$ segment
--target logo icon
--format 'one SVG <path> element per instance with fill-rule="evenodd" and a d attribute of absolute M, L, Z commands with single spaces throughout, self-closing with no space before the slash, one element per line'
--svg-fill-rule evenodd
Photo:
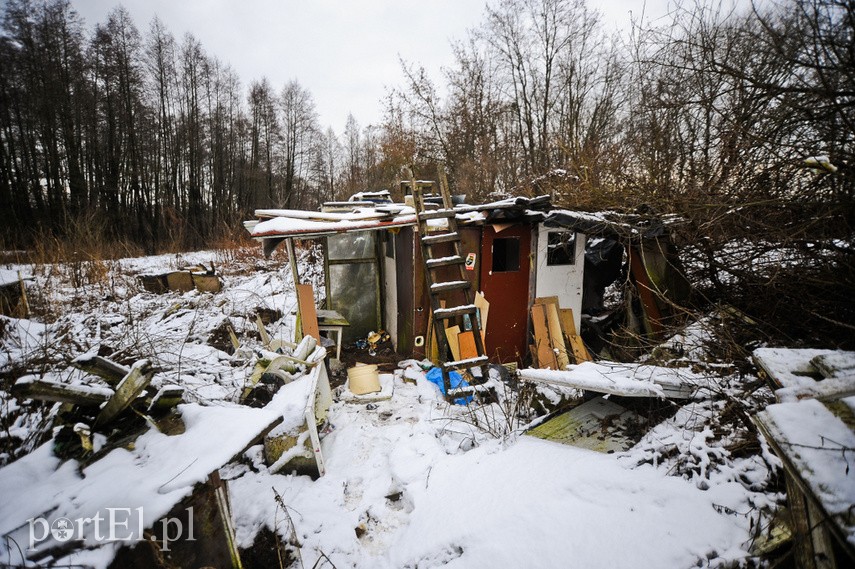
<path fill-rule="evenodd" d="M 51 523 L 50 531 L 51 535 L 59 542 L 64 542 L 69 540 L 73 537 L 74 531 L 74 526 L 72 521 L 68 518 L 58 518 Z"/>

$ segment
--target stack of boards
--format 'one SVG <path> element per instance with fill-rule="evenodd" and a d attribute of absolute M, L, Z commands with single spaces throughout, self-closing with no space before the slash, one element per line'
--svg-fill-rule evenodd
<path fill-rule="evenodd" d="M 576 330 L 572 308 L 561 309 L 559 305 L 558 296 L 536 298 L 531 310 L 535 344 L 530 346 L 534 367 L 545 369 L 562 370 L 572 362 L 578 364 L 592 359 Z"/>

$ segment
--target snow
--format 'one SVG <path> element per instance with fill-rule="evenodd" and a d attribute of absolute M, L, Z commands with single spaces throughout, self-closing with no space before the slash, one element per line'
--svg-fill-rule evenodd
<path fill-rule="evenodd" d="M 0 287 L 13 284 L 19 283 L 21 278 L 26 279 L 28 278 L 26 272 L 22 271 L 20 277 L 18 270 L 15 270 L 0 268 Z"/>
<path fill-rule="evenodd" d="M 58 277 L 64 267 L 32 268 L 35 289 L 63 312 L 43 321 L 3 318 L 0 369 L 17 377 L 27 374 L 78 385 L 87 377 L 67 364 L 82 353 L 108 353 L 125 365 L 147 356 L 157 369 L 151 388 L 184 386 L 186 403 L 179 408 L 188 430 L 170 438 L 151 428 L 129 448 L 115 448 L 89 466 L 53 457 L 50 430 L 56 406 L 27 411 L 32 405 L 2 393 L 4 423 L 23 440 L 43 433 L 48 443 L 28 448 L 0 470 L 0 535 L 22 536 L 28 516 L 91 516 L 103 508 L 144 507 L 143 525 L 152 523 L 216 468 L 227 482 L 239 546 L 249 547 L 262 527 L 273 529 L 291 550 L 299 549 L 304 567 L 311 567 L 325 555 L 338 567 L 531 566 L 637 567 L 676 567 L 748 564 L 751 531 L 759 518 L 756 508 L 773 508 L 781 498 L 767 489 L 776 467 L 772 455 L 735 458 L 725 449 L 735 438 L 714 434 L 713 420 L 724 412 L 725 399 L 695 399 L 680 407 L 676 415 L 653 428 L 635 447 L 621 454 L 603 455 L 520 435 L 533 418 L 525 406 L 513 407 L 515 386 L 491 377 L 488 384 L 499 393 L 500 402 L 478 407 L 449 405 L 414 361 L 393 378 L 390 400 L 347 404 L 344 390 L 339 389 L 320 442 L 327 473 L 317 480 L 284 472 L 276 475 L 263 461 L 258 443 L 233 460 L 267 424 L 284 416 L 280 429 L 297 428 L 303 420 L 311 375 L 283 386 L 263 410 L 235 405 L 251 373 L 258 342 L 254 316 L 260 308 L 274 309 L 283 315 L 266 326 L 272 338 L 292 339 L 295 298 L 289 269 L 253 250 L 243 261 L 238 253 L 209 252 L 109 261 L 110 281 L 71 288 Z M 590 363 L 566 372 L 595 385 L 660 393 L 668 388 L 711 384 L 708 377 L 663 367 Z M 216 262 L 225 286 L 219 294 L 191 292 L 157 295 L 141 291 L 133 274 L 162 272 L 190 263 Z M 110 564 L 117 544 L 73 553 L 63 560 L 103 567 Z M 229 320 L 242 345 L 234 356 L 212 343 L 212 332 Z M 322 292 L 322 271 L 303 250 L 299 274 Z M 550 387 L 537 386 L 545 399 L 562 400 Z M 715 387 L 732 399 L 737 391 L 725 382 Z M 93 432 L 96 449 L 115 442 Z M 0 558 L 18 560 L 16 552 L 5 549 Z M 569 385 L 554 391 L 576 394 Z"/>
<path fill-rule="evenodd" d="M 466 409 L 450 408 L 438 397 L 438 390 L 419 377 L 417 385 L 397 382 L 393 399 L 368 406 L 334 403 L 329 417 L 335 428 L 322 442 L 328 473 L 316 481 L 297 476 L 271 476 L 261 472 L 238 472 L 229 484 L 240 544 L 248 545 L 259 528 L 284 518 L 274 499 L 274 490 L 287 505 L 299 539 L 304 566 L 312 566 L 323 553 L 338 567 L 449 566 L 453 567 L 564 566 L 570 559 L 584 567 L 631 567 L 644 558 L 646 567 L 687 567 L 710 557 L 736 560 L 746 557 L 748 519 L 736 519 L 721 511 L 746 511 L 751 494 L 739 483 L 722 483 L 707 491 L 652 466 L 629 468 L 617 458 L 531 438 L 485 439 L 474 447 L 465 442 L 476 436 L 464 420 Z M 279 530 L 286 538 L 292 528 L 284 524 Z M 610 546 L 619 538 L 622 547 Z M 357 537 L 357 526 L 366 532 Z"/>
<path fill-rule="evenodd" d="M 47 325 L 32 320 L 11 318 L 0 315 L 0 325 L 4 331 L 4 339 L 2 349 L 0 353 L 0 369 L 16 361 L 27 359 L 43 348 L 46 340 L 45 336 L 49 329 Z"/>

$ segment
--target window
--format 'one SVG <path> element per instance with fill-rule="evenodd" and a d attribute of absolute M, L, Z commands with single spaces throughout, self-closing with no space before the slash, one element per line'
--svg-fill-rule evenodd
<path fill-rule="evenodd" d="M 330 261 L 342 260 L 365 259 L 374 259 L 376 254 L 374 242 L 375 236 L 375 232 L 371 231 L 363 231 L 361 232 L 344 233 L 335 235 L 331 235 L 327 237 L 327 254 Z"/>
<path fill-rule="evenodd" d="M 547 237 L 547 266 L 575 265 L 576 236 L 575 232 L 567 231 L 559 231 L 557 232 L 548 232 Z"/>
<path fill-rule="evenodd" d="M 492 255 L 492 272 L 512 272 L 519 271 L 520 267 L 520 240 L 517 236 L 507 238 L 496 238 L 493 240 Z"/>

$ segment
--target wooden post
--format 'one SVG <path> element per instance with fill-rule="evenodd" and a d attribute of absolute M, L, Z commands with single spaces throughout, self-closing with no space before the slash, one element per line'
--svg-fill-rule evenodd
<path fill-rule="evenodd" d="M 18 275 L 19 283 L 21 294 L 21 301 L 23 306 L 24 314 L 23 313 L 24 318 L 29 318 L 30 312 L 28 300 L 26 291 L 26 287 L 21 273 L 22 272 L 18 271 Z"/>
<path fill-rule="evenodd" d="M 292 273 L 293 281 L 295 286 L 300 282 L 294 245 L 292 237 L 286 240 L 286 246 L 289 258 L 289 263 Z"/>

